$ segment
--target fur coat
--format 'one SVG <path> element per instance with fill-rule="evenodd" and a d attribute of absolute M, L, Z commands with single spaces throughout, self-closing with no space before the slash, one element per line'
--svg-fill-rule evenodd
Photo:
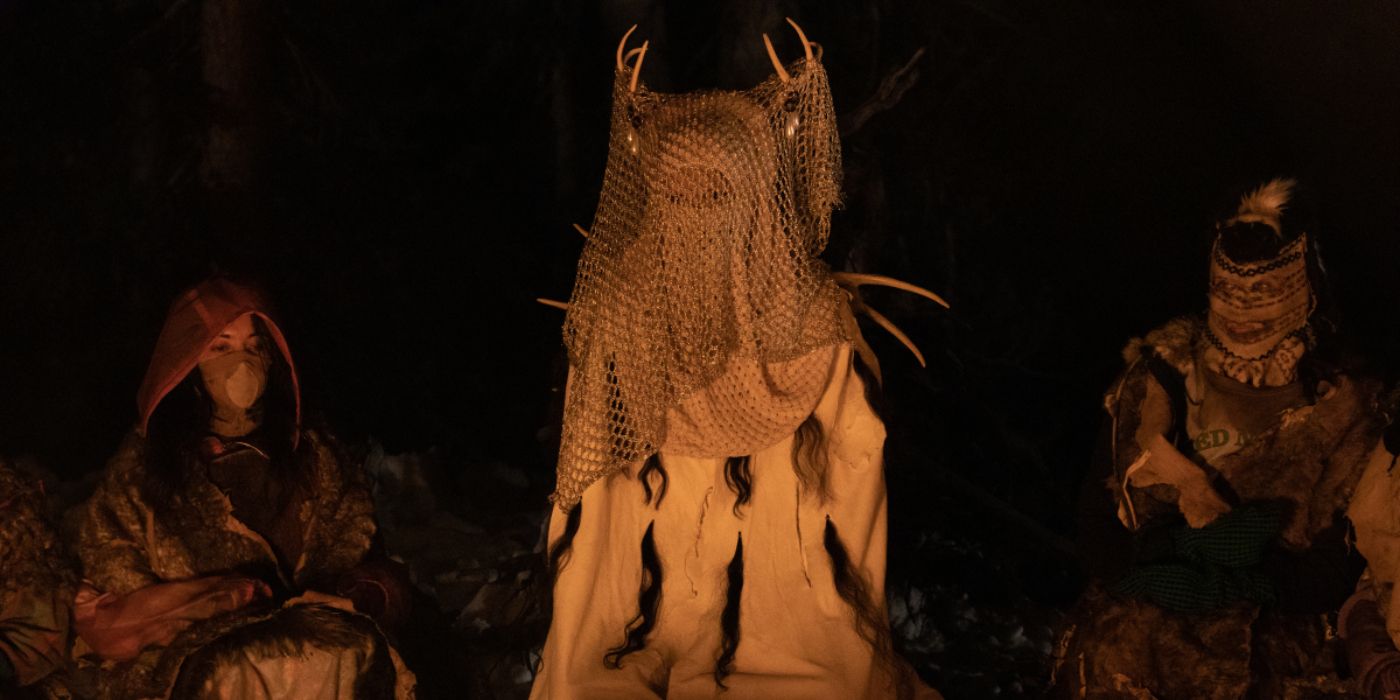
<path fill-rule="evenodd" d="M 1227 603 L 1205 612 L 1176 612 L 1145 598 L 1110 594 L 1107 580 L 1093 585 L 1070 618 L 1057 653 L 1054 683 L 1061 697 L 1114 698 L 1349 697 L 1353 690 L 1331 667 L 1333 634 L 1325 613 L 1338 607 L 1356 580 L 1348 560 L 1342 515 L 1383 426 L 1375 408 L 1377 388 L 1371 383 L 1343 375 L 1330 376 L 1311 393 L 1299 387 L 1289 398 L 1286 388 L 1260 391 L 1249 439 L 1238 448 L 1207 463 L 1194 448 L 1208 442 L 1185 432 L 1188 412 L 1202 410 L 1190 387 L 1204 376 L 1202 319 L 1190 316 L 1175 320 L 1129 344 L 1124 354 L 1129 367 L 1109 391 L 1104 404 L 1111 421 L 1103 451 L 1107 459 L 1102 490 L 1088 489 L 1088 500 L 1116 504 L 1118 522 L 1099 520 L 1097 527 L 1133 534 L 1089 555 L 1141 563 L 1146 552 L 1163 551 L 1151 536 L 1168 532 L 1167 549 L 1207 530 L 1200 522 L 1187 524 L 1191 485 L 1179 486 L 1167 480 L 1135 480 L 1132 473 L 1150 460 L 1154 439 L 1163 438 L 1192 462 L 1227 513 L 1265 504 L 1283 514 L 1258 571 L 1280 591 L 1277 603 L 1224 597 Z M 1288 594 L 1305 602 L 1293 612 Z"/>
<path fill-rule="evenodd" d="M 110 462 L 104 479 L 88 503 L 77 546 L 85 577 L 102 594 L 126 595 L 150 585 L 220 574 L 241 574 L 263 579 L 289 595 L 310 590 L 336 593 L 338 583 L 368 555 L 376 529 L 371 498 L 363 476 L 347 468 L 326 437 L 307 429 L 301 439 L 308 485 L 297 508 L 302 529 L 302 551 L 291 572 L 282 568 L 267 541 L 237 518 L 229 498 L 198 468 L 167 510 L 158 513 L 141 488 L 146 477 L 143 458 L 144 440 L 133 433 Z M 306 644 L 336 647 L 363 646 L 364 667 L 387 676 L 362 682 L 394 687 L 394 653 L 370 618 L 326 608 L 303 609 L 254 604 L 241 610 L 191 625 L 167 647 L 148 648 L 132 661 L 102 663 L 101 675 L 106 698 L 165 697 L 184 666 L 194 669 L 183 675 L 218 666 L 217 656 L 236 653 L 212 646 L 217 639 L 225 644 L 232 632 L 258 626 L 257 645 L 295 650 Z M 199 661 L 185 662 L 197 653 L 206 653 Z"/>

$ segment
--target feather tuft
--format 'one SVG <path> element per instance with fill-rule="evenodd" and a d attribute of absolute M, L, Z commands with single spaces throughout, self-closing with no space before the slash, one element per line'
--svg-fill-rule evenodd
<path fill-rule="evenodd" d="M 1252 223 L 1263 223 L 1271 227 L 1277 234 L 1282 235 L 1281 219 L 1297 181 L 1291 178 L 1275 178 L 1242 198 L 1236 215 L 1231 222 Z"/>

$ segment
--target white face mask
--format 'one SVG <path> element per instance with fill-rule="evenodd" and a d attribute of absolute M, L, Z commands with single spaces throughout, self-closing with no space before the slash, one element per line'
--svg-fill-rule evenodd
<path fill-rule="evenodd" d="M 254 369 L 250 362 L 245 361 L 240 363 L 235 371 L 225 382 L 226 392 L 230 400 L 234 405 L 244 409 L 251 408 L 261 395 L 263 390 L 263 379 L 260 371 Z"/>
<path fill-rule="evenodd" d="M 216 404 L 242 411 L 252 408 L 262 395 L 265 388 L 268 361 L 263 355 L 245 351 L 228 353 L 199 364 L 205 385 Z"/>

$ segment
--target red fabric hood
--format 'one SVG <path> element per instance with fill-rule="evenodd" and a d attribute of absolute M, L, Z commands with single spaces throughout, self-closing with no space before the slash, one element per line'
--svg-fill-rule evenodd
<path fill-rule="evenodd" d="M 181 294 L 172 305 L 158 339 L 149 367 L 137 395 L 138 411 L 137 431 L 144 436 L 151 416 L 162 399 L 181 382 L 196 366 L 199 358 L 225 328 L 244 314 L 251 313 L 262 319 L 271 338 L 287 363 L 295 402 L 295 420 L 299 427 L 301 414 L 299 384 L 291 353 L 279 326 L 269 315 L 265 301 L 256 290 L 222 278 L 212 278 Z"/>

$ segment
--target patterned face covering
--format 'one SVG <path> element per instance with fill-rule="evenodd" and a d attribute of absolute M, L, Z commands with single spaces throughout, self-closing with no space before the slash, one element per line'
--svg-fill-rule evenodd
<path fill-rule="evenodd" d="M 811 412 L 830 374 L 830 353 L 821 352 L 848 338 L 842 314 L 846 298 L 817 257 L 828 239 L 830 211 L 839 196 L 839 144 L 826 76 L 817 58 L 792 62 L 785 72 L 749 90 L 662 94 L 637 83 L 631 67 L 621 66 L 616 75 L 609 160 L 597 211 L 580 263 L 563 331 L 571 366 L 554 503 L 571 508 L 591 482 L 667 448 L 702 457 L 751 454 L 784 438 Z"/>
<path fill-rule="evenodd" d="M 1212 347 L 1207 358 L 1213 369 L 1234 379 L 1255 386 L 1275 386 L 1292 382 L 1296 377 L 1296 363 L 1308 347 L 1308 318 L 1314 306 L 1306 264 L 1307 234 L 1302 234 L 1269 259 L 1238 263 L 1229 257 L 1218 236 L 1212 250 L 1207 338 Z M 1292 181 L 1273 181 L 1243 200 L 1238 216 L 1226 223 L 1262 224 L 1279 233 L 1279 219 Z"/>

